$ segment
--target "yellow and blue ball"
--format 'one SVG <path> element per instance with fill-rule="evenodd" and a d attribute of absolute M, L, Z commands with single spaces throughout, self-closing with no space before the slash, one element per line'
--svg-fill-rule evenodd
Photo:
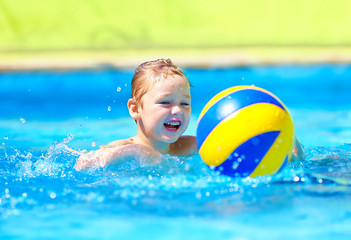
<path fill-rule="evenodd" d="M 206 164 L 215 170 L 227 175 L 234 177 L 255 177 L 259 175 L 273 174 L 281 170 L 291 158 L 292 150 L 294 139 L 294 128 L 292 119 L 287 109 L 281 101 L 271 93 L 264 89 L 253 86 L 235 86 L 227 89 L 217 94 L 206 104 L 199 117 L 197 128 L 197 143 L 201 157 Z"/>

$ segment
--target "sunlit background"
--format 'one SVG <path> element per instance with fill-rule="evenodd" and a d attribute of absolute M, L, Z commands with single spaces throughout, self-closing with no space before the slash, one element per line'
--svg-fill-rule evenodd
<path fill-rule="evenodd" d="M 56 1 L 34 0 L 0 0 L 0 67 L 5 68 L 48 67 L 46 66 L 67 67 L 106 63 L 121 66 L 134 66 L 136 62 L 155 56 L 172 56 L 185 65 L 224 64 L 228 65 L 289 62 L 348 61 L 350 55 L 351 32 L 349 30 L 351 2 L 347 0 L 324 1 L 308 0 L 220 0 L 216 1 L 208 0 L 198 1 L 176 0 L 171 1 L 155 0 L 149 1 L 131 0 L 127 1 L 95 0 L 60 0 Z"/>

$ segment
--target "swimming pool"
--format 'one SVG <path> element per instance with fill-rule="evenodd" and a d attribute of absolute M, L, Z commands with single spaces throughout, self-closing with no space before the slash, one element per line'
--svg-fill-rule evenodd
<path fill-rule="evenodd" d="M 159 166 L 142 166 L 131 161 L 117 169 L 95 169 L 84 173 L 76 172 L 72 168 L 78 155 L 76 151 L 97 149 L 99 145 L 104 144 L 116 139 L 128 137 L 136 133 L 135 124 L 128 116 L 126 102 L 130 94 L 130 83 L 133 71 L 107 68 L 63 71 L 4 72 L 0 74 L 0 239 L 73 239 L 80 237 L 87 239 L 280 239 L 349 239 L 351 235 L 351 147 L 351 80 L 351 66 L 346 64 L 328 65 L 291 65 L 204 69 L 184 69 L 193 86 L 192 91 L 193 111 L 187 134 L 195 134 L 197 117 L 205 103 L 216 93 L 233 85 L 252 84 L 265 88 L 279 97 L 289 109 L 294 120 L 297 137 L 306 148 L 307 161 L 289 165 L 280 174 L 249 179 L 234 179 L 218 175 L 207 168 L 198 156 L 185 159 L 171 156 Z"/>

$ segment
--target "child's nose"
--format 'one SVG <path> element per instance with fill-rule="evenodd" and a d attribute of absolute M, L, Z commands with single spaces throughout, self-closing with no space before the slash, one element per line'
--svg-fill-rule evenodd
<path fill-rule="evenodd" d="M 175 115 L 181 113 L 181 109 L 178 105 L 174 105 L 171 110 L 171 114 Z"/>

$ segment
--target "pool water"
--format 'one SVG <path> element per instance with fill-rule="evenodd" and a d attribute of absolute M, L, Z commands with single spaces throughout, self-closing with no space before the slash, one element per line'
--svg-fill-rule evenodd
<path fill-rule="evenodd" d="M 304 146 L 306 153 L 306 161 L 291 163 L 279 174 L 254 178 L 232 178 L 219 175 L 208 168 L 197 155 L 186 159 L 167 155 L 159 166 L 150 166 L 142 162 L 131 161 L 115 169 L 90 169 L 86 172 L 77 172 L 72 168 L 82 151 L 96 150 L 101 145 L 117 139 L 133 136 L 136 132 L 135 122 L 127 115 L 126 103 L 130 94 L 130 86 L 133 70 L 97 69 L 62 71 L 0 72 L 0 239 L 75 239 L 79 237 L 86 239 L 332 239 L 351 239 L 351 103 L 351 66 L 346 64 L 329 65 L 291 65 L 204 69 L 184 69 L 193 86 L 192 99 L 193 111 L 187 134 L 195 135 L 197 117 L 207 101 L 218 92 L 233 85 L 255 85 L 271 91 L 283 101 L 288 108 L 294 121 L 296 135 Z"/>

